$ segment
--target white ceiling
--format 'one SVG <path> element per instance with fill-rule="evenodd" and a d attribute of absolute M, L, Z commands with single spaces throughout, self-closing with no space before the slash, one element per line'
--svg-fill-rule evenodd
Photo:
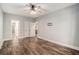
<path fill-rule="evenodd" d="M 23 8 L 26 3 L 2 3 L 1 6 L 4 12 L 13 14 L 18 15 L 30 17 L 37 17 L 50 13 L 58 10 L 69 6 L 74 5 L 74 3 L 39 3 L 39 5 L 42 5 L 40 6 L 46 10 L 46 12 L 43 11 L 37 14 L 33 15 L 29 14 L 31 13 L 25 13 L 28 11 Z M 26 8 L 27 8 L 27 7 L 26 6 Z"/>

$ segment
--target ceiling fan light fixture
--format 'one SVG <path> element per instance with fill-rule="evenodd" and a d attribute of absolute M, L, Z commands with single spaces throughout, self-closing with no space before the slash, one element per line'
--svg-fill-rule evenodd
<path fill-rule="evenodd" d="M 35 10 L 37 10 L 39 9 L 35 7 Z"/>
<path fill-rule="evenodd" d="M 33 9 L 30 13 L 31 15 L 35 15 L 36 13 Z"/>

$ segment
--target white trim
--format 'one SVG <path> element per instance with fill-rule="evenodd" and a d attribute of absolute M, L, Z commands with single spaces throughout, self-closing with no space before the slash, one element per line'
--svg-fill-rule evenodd
<path fill-rule="evenodd" d="M 37 38 L 39 38 L 52 42 L 60 45 L 63 46 L 67 47 L 72 49 L 79 50 L 79 47 L 74 46 L 63 43 L 51 40 L 49 40 L 44 37 L 37 36 L 39 37 Z"/>

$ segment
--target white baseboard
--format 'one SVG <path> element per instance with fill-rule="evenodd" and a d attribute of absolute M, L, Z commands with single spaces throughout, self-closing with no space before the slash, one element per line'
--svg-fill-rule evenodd
<path fill-rule="evenodd" d="M 38 35 L 38 39 L 39 38 L 52 42 L 62 46 L 64 46 L 72 49 L 79 50 L 79 47 L 74 46 L 63 43 L 51 40 L 49 40 L 43 37 L 39 37 Z"/>

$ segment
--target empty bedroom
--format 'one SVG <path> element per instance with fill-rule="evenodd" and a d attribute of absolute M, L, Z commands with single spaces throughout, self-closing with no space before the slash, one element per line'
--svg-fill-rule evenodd
<path fill-rule="evenodd" d="M 77 3 L 0 3 L 0 55 L 79 55 L 79 4 Z"/>

